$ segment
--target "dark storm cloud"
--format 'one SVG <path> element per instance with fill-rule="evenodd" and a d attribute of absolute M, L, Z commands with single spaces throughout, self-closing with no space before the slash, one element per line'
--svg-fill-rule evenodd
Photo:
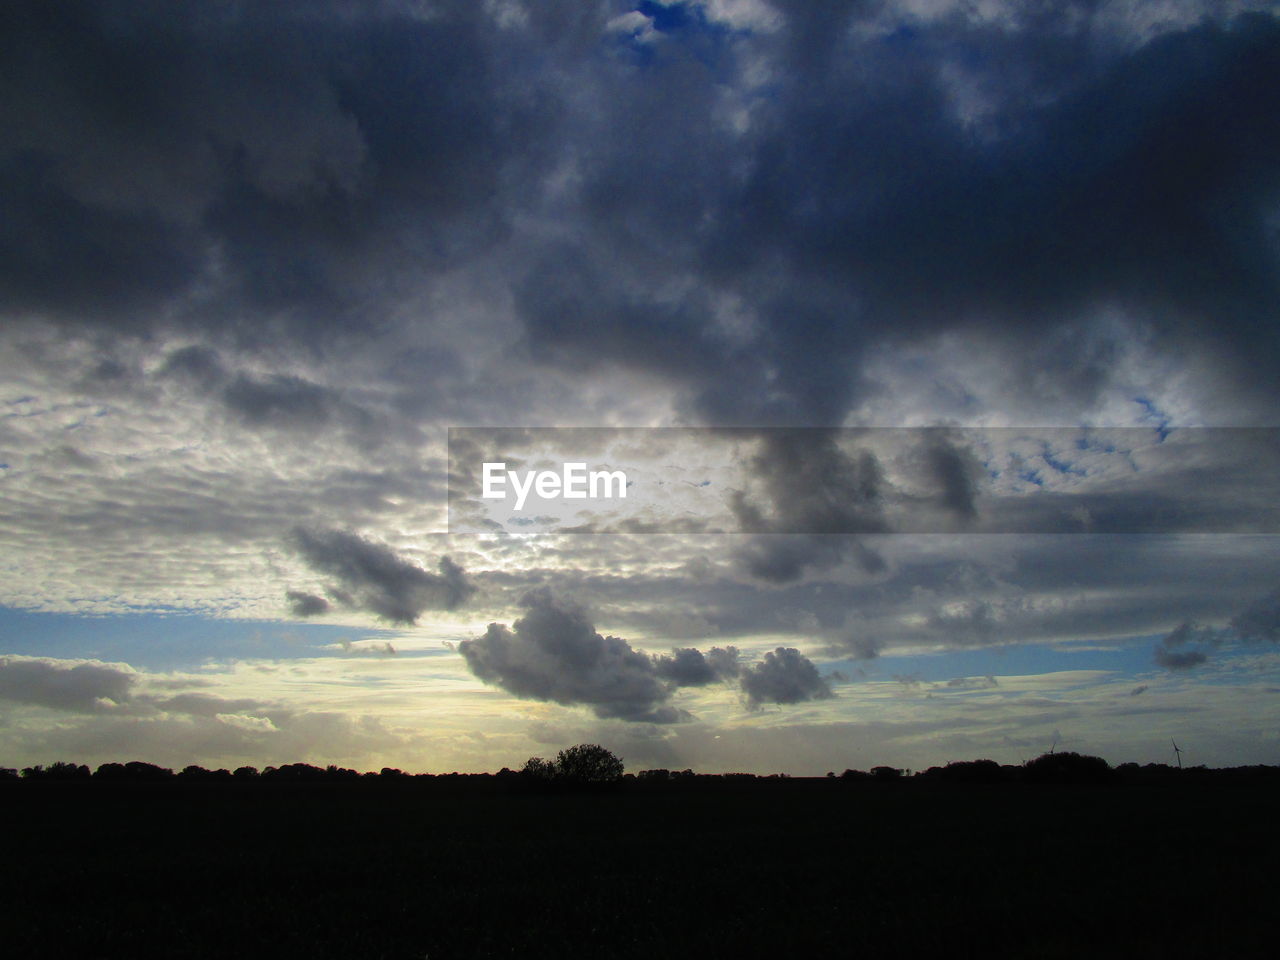
<path fill-rule="evenodd" d="M 184 380 L 208 391 L 222 384 L 229 377 L 219 353 L 207 346 L 191 345 L 171 351 L 159 371 L 160 377 L 171 377 Z"/>
<path fill-rule="evenodd" d="M 330 604 L 324 597 L 300 591 L 288 590 L 286 596 L 291 612 L 297 617 L 309 617 L 324 614 L 330 609 Z"/>
<path fill-rule="evenodd" d="M 766 703 L 793 704 L 811 700 L 831 698 L 834 694 L 813 663 L 796 649 L 779 647 L 775 651 L 767 652 L 762 661 L 743 671 L 740 680 L 742 690 L 753 708 Z"/>
<path fill-rule="evenodd" d="M 875 455 L 869 451 L 847 452 L 839 447 L 840 431 L 819 429 L 794 430 L 767 430 L 760 433 L 759 447 L 747 464 L 750 475 L 762 485 L 769 511 L 765 514 L 746 496 L 738 495 L 731 504 L 744 531 L 819 534 L 833 533 L 882 532 L 888 529 L 882 516 L 883 472 Z"/>
<path fill-rule="evenodd" d="M 1249 368 L 1252 390 L 1272 397 L 1280 343 L 1268 318 L 1278 295 L 1273 196 L 1280 183 L 1280 25 L 1264 13 L 1210 20 L 1138 41 L 1096 3 L 1006 4 L 984 18 L 967 5 L 922 16 L 888 3 L 777 4 L 777 29 L 750 30 L 717 20 L 715 7 L 649 8 L 652 30 L 611 30 L 630 3 L 541 2 L 518 16 L 495 5 L 460 2 L 353 7 L 342 3 L 166 5 L 16 0 L 0 11 L 0 117 L 10 135 L 0 153 L 0 311 L 141 330 L 174 323 L 247 348 L 284 344 L 309 355 L 436 318 L 397 309 L 448 272 L 496 281 L 522 326 L 525 357 L 573 375 L 624 366 L 669 383 L 679 415 L 708 423 L 833 425 L 880 388 L 864 368 L 873 350 L 946 332 L 1013 358 L 1009 375 L 1031 395 L 1085 403 L 1107 385 L 1129 341 L 1090 328 L 1103 307 L 1147 327 L 1154 348 L 1175 355 L 1197 347 L 1216 364 Z M 326 388 L 284 372 L 226 381 L 227 404 L 247 422 L 325 423 L 333 414 Z M 963 467 L 940 448 L 932 462 L 957 516 L 973 505 Z M 387 376 L 421 382 L 417 362 L 458 366 L 428 351 Z M 870 502 L 856 519 L 875 525 Z"/>
<path fill-rule="evenodd" d="M 351 410 L 342 401 L 337 391 L 295 376 L 275 375 L 260 379 L 239 373 L 223 392 L 223 400 L 228 410 L 247 426 L 279 426 L 288 428 L 311 429 L 322 427 Z"/>
<path fill-rule="evenodd" d="M 1280 29 L 1270 15 L 1248 15 L 1157 36 L 1142 45 L 1108 33 L 1108 21 L 1087 4 L 1050 5 L 1062 16 L 1025 17 L 1010 5 L 1007 21 L 968 19 L 963 8 L 932 21 L 894 24 L 891 5 L 785 5 L 782 31 L 727 44 L 698 61 L 696 28 L 666 30 L 644 57 L 590 75 L 626 103 L 625 114 L 577 119 L 583 132 L 617 122 L 621 135 L 594 140 L 583 152 L 576 209 L 582 238 L 548 253 L 516 298 L 539 356 L 652 368 L 686 384 L 692 412 L 721 423 L 834 423 L 873 387 L 860 374 L 867 347 L 954 330 L 1023 355 L 1028 390 L 1042 382 L 1063 397 L 1089 398 L 1106 384 L 1124 343 L 1079 334 L 1107 306 L 1156 329 L 1162 349 L 1206 342 L 1227 363 L 1275 370 L 1280 340 L 1266 321 L 1278 292 L 1272 197 L 1280 181 Z M 750 53 L 773 66 L 767 97 L 740 90 L 751 121 L 734 131 L 707 90 L 743 68 Z M 755 324 L 729 331 L 714 313 L 717 297 L 745 304 Z"/>
<path fill-rule="evenodd" d="M 954 515 L 963 520 L 972 520 L 977 514 L 975 502 L 978 483 L 983 470 L 971 451 L 952 442 L 942 431 L 926 431 L 924 458 L 927 472 L 940 489 L 940 499 L 943 506 Z"/>
<path fill-rule="evenodd" d="M 852 537 L 812 535 L 764 535 L 750 538 L 734 548 L 734 560 L 740 568 L 754 578 L 771 584 L 786 584 L 800 579 L 808 570 L 823 570 L 838 566 L 844 562 L 848 553 L 857 546 Z M 875 555 L 868 550 L 869 557 Z"/>
<path fill-rule="evenodd" d="M 751 478 L 760 484 L 762 495 L 756 500 L 743 491 L 734 491 L 729 504 L 742 530 L 766 534 L 750 538 L 734 551 L 737 563 L 754 577 L 773 584 L 792 583 L 808 570 L 830 568 L 852 558 L 869 574 L 884 570 L 883 558 L 864 542 L 849 534 L 887 530 L 882 511 L 884 479 L 880 464 L 871 451 L 848 452 L 839 446 L 840 432 L 826 429 L 762 430 L 758 448 L 747 462 Z"/>
<path fill-rule="evenodd" d="M 476 590 L 461 568 L 447 556 L 439 558 L 439 573 L 432 573 L 401 557 L 385 545 L 339 530 L 309 530 L 299 527 L 290 534 L 289 543 L 312 569 L 336 580 L 330 594 L 344 604 L 371 612 L 394 623 L 413 624 L 425 609 L 452 610 L 466 601 Z"/>
<path fill-rule="evenodd" d="M 0 153 L 0 191 L 6 211 L 0 241 L 0 305 L 7 311 L 144 328 L 155 323 L 156 309 L 198 288 L 198 323 L 239 327 L 247 340 L 270 338 L 271 326 L 318 332 L 339 317 L 365 326 L 377 322 L 369 308 L 407 257 L 419 268 L 445 264 L 459 251 L 487 242 L 496 219 L 491 203 L 507 136 L 518 135 L 519 117 L 500 103 L 483 44 L 486 23 L 476 4 L 442 4 L 429 16 L 417 16 L 410 6 L 303 2 L 249 7 L 215 2 L 194 7 L 98 2 L 39 3 L 19 0 L 0 12 L 0 59 L 7 65 L 0 112 L 11 135 Z M 258 323 L 260 311 L 272 315 L 272 326 Z"/>

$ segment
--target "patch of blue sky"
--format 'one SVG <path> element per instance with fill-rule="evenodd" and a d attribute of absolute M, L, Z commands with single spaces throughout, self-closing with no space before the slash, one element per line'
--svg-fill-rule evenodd
<path fill-rule="evenodd" d="M 1110 681 L 1140 683 L 1150 681 L 1153 676 L 1171 673 L 1154 662 L 1155 647 L 1163 635 L 1153 635 L 1110 642 L 1049 645 L 1015 645 L 956 649 L 934 654 L 910 656 L 885 655 L 871 660 L 845 660 L 822 663 L 822 673 L 836 672 L 866 680 L 908 678 L 924 683 L 943 683 L 960 678 L 998 676 L 1032 676 L 1083 670 L 1108 672 Z M 1246 685 L 1273 678 L 1280 680 L 1280 664 L 1260 672 L 1256 665 L 1260 646 L 1226 642 L 1207 651 L 1210 659 L 1200 668 L 1175 672 L 1180 679 L 1199 680 L 1217 685 Z"/>
<path fill-rule="evenodd" d="M 1159 438 L 1162 442 L 1169 436 L 1171 420 L 1170 416 L 1159 408 L 1153 401 L 1144 396 L 1133 397 L 1134 402 L 1140 406 L 1144 412 L 1141 419 L 1144 423 L 1151 423 L 1155 428 Z"/>
<path fill-rule="evenodd" d="M 688 2 L 666 3 L 643 0 L 636 6 L 635 10 L 650 19 L 655 29 L 666 34 L 696 27 L 705 28 L 707 25 L 704 12 L 698 5 Z"/>
<path fill-rule="evenodd" d="M 1117 446 L 1113 443 L 1105 441 L 1096 434 L 1085 433 L 1076 439 L 1076 448 L 1081 451 L 1105 453 L 1110 454 L 1118 452 Z"/>
<path fill-rule="evenodd" d="M 0 653 L 68 659 L 91 659 L 126 663 L 145 671 L 177 671 L 194 669 L 206 664 L 242 660 L 284 660 L 348 655 L 342 646 L 344 640 L 353 645 L 370 639 L 386 643 L 397 636 L 396 631 L 311 623 L 233 620 L 183 612 L 161 613 L 153 612 L 98 616 L 26 611 L 0 607 Z"/>
<path fill-rule="evenodd" d="M 646 27 L 619 34 L 615 42 L 642 66 L 654 64 L 659 60 L 659 51 L 653 42 L 655 33 L 667 40 L 678 42 L 684 50 L 705 66 L 714 69 L 724 66 L 728 39 L 737 32 L 725 24 L 708 20 L 703 5 L 691 2 L 665 3 L 642 0 L 633 10 L 649 20 Z"/>
<path fill-rule="evenodd" d="M 1014 645 L 955 649 L 933 654 L 909 656 L 886 655 L 870 660 L 851 660 L 823 663 L 824 671 L 836 670 L 849 676 L 858 675 L 870 680 L 886 680 L 898 677 L 909 677 L 924 683 L 944 683 L 958 678 L 994 676 L 1028 676 L 1079 670 L 1101 670 L 1113 674 L 1116 679 L 1130 678 L 1137 680 L 1155 671 L 1152 656 L 1156 637 L 1102 644 L 1084 643 L 1077 645 Z"/>
<path fill-rule="evenodd" d="M 1064 475 L 1087 476 L 1087 471 L 1068 460 L 1056 458 L 1049 443 L 1043 443 L 1042 448 L 1042 458 L 1047 465 L 1056 471 Z"/>

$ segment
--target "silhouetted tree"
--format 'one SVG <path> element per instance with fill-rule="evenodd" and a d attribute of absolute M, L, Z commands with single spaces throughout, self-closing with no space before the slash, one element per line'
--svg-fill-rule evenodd
<path fill-rule="evenodd" d="M 619 781 L 624 771 L 623 761 L 608 749 L 596 744 L 579 744 L 559 752 L 555 763 L 557 776 L 569 782 L 582 783 L 603 783 Z"/>
<path fill-rule="evenodd" d="M 535 782 L 546 782 L 555 778 L 557 771 L 555 762 L 539 757 L 531 757 L 525 762 L 520 771 L 522 777 Z"/>
<path fill-rule="evenodd" d="M 301 781 L 308 782 L 315 782 L 325 779 L 326 775 L 324 770 L 311 764 L 301 763 L 285 764 L 277 768 L 271 767 L 266 768 L 262 774 L 264 778 L 278 782 L 282 781 L 293 782 Z"/>
<path fill-rule="evenodd" d="M 168 780 L 174 776 L 173 771 L 148 762 L 138 761 L 129 761 L 124 766 L 125 777 L 130 780 L 141 781 L 153 781 Z"/>
<path fill-rule="evenodd" d="M 941 768 L 931 768 L 923 775 L 931 779 L 938 779 L 948 782 L 977 783 L 996 783 L 1005 779 L 1004 772 L 999 764 L 989 758 L 970 761 L 960 761 L 952 762 Z"/>
<path fill-rule="evenodd" d="M 1095 783 L 1106 782 L 1114 778 L 1114 772 L 1104 758 L 1070 752 L 1057 753 L 1046 753 L 1028 762 L 1024 768 L 1024 778 L 1027 782 L 1060 784 L 1073 783 Z"/>

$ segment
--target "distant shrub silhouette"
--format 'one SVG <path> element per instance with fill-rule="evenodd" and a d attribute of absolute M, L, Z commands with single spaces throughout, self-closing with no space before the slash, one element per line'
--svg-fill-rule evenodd
<path fill-rule="evenodd" d="M 997 763 L 989 758 L 970 761 L 960 761 L 949 763 L 943 767 L 932 767 L 921 775 L 928 779 L 951 783 L 997 783 L 1007 780 L 1006 771 Z"/>
<path fill-rule="evenodd" d="M 1099 757 L 1068 752 L 1058 753 L 1046 753 L 1028 762 L 1024 768 L 1023 778 L 1030 783 L 1068 784 L 1109 782 L 1115 775 L 1107 761 Z"/>
<path fill-rule="evenodd" d="M 78 765 L 66 762 L 56 762 L 46 767 L 38 765 L 22 769 L 22 777 L 31 780 L 63 781 L 88 780 L 91 776 L 90 769 L 85 765 Z"/>
<path fill-rule="evenodd" d="M 124 766 L 125 778 L 136 781 L 155 781 L 168 780 L 174 776 L 173 771 L 148 762 L 138 761 L 129 761 Z"/>

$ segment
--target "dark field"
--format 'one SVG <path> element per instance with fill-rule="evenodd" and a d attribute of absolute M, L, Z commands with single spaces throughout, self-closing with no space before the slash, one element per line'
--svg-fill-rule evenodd
<path fill-rule="evenodd" d="M 8 784 L 0 792 L 6 822 L 5 937 L 14 957 L 342 957 L 347 958 L 776 956 L 1271 957 L 1276 945 L 1277 790 L 1274 784 L 1040 786 L 1036 785 L 858 784 L 795 780 L 701 789 L 635 789 L 596 793 L 538 793 L 436 784 Z"/>

